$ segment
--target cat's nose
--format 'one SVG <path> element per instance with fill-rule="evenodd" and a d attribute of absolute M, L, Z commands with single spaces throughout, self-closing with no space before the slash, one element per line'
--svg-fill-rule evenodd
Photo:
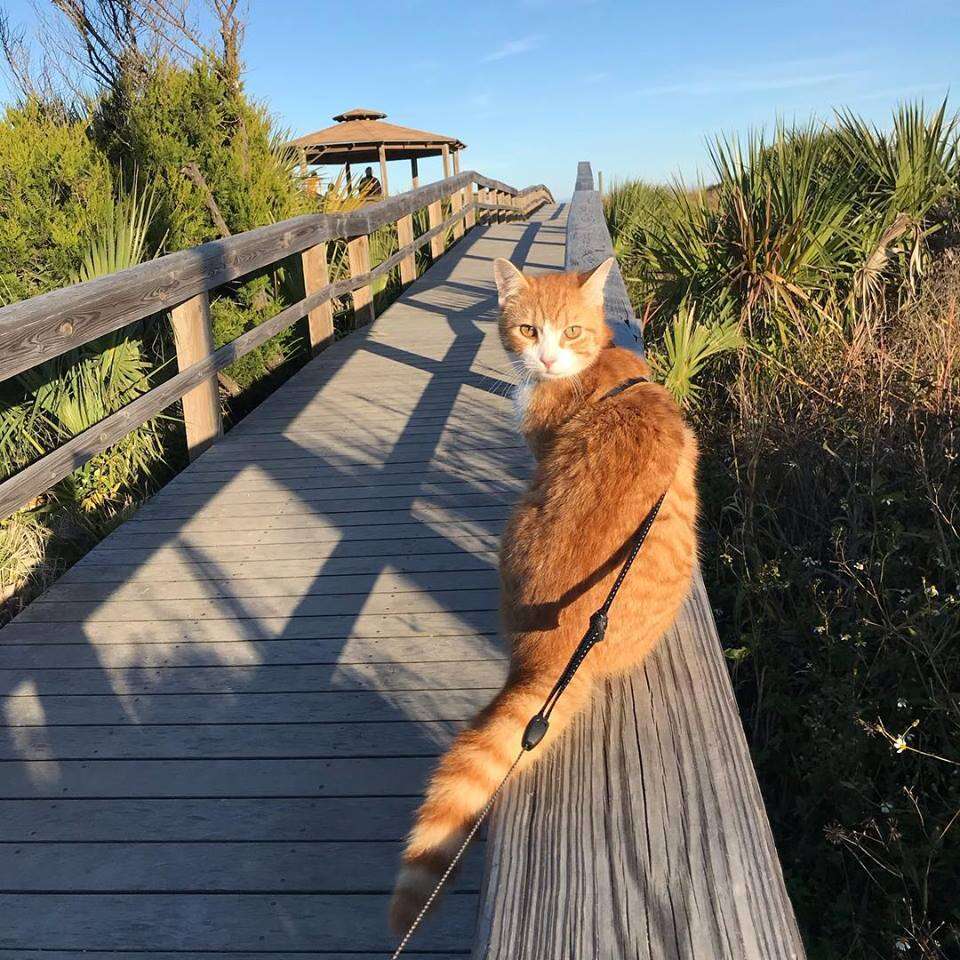
<path fill-rule="evenodd" d="M 545 369 L 549 371 L 557 359 L 555 356 L 542 356 L 541 361 L 543 364 Z"/>

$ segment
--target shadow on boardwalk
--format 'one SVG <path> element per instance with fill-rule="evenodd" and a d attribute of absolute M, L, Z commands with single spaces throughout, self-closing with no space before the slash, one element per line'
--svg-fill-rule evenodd
<path fill-rule="evenodd" d="M 535 267 L 554 268 L 563 262 L 563 220 L 505 225 L 469 237 L 410 290 L 372 329 L 339 344 L 301 372 L 0 634 L 0 841 L 13 845 L 0 894 L 0 958 L 38 950 L 301 951 L 383 951 L 389 943 L 382 916 L 403 833 L 433 758 L 502 681 L 504 665 L 497 638 L 496 551 L 499 534 L 526 468 L 526 454 L 508 419 L 506 364 L 496 344 L 490 261 L 499 254 Z M 469 948 L 479 871 L 477 851 L 448 906 L 421 946 L 457 954 Z"/>

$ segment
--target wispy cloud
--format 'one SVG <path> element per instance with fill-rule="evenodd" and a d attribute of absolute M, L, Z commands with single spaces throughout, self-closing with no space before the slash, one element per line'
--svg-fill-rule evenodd
<path fill-rule="evenodd" d="M 797 72 L 782 68 L 761 72 L 750 72 L 720 71 L 687 80 L 644 87 L 637 90 L 636 94 L 642 96 L 684 95 L 695 96 L 727 95 L 822 86 L 846 81 L 863 79 L 869 75 L 869 71 L 859 70 Z"/>
<path fill-rule="evenodd" d="M 611 79 L 611 74 L 605 71 L 601 71 L 585 75 L 581 78 L 583 85 L 593 85 L 605 83 Z"/>
<path fill-rule="evenodd" d="M 481 62 L 485 63 L 497 61 L 529 52 L 538 48 L 541 43 L 541 38 L 537 36 L 529 36 L 508 41 L 496 50 L 491 52 L 482 58 Z"/>
<path fill-rule="evenodd" d="M 948 81 L 909 84 L 899 87 L 887 87 L 870 91 L 853 98 L 855 101 L 878 100 L 895 100 L 916 97 L 929 93 L 936 93 L 935 100 L 939 100 L 948 95 L 952 84 Z"/>

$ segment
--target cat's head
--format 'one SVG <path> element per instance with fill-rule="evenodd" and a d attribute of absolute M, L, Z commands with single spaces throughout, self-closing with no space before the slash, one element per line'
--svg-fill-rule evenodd
<path fill-rule="evenodd" d="M 494 261 L 494 271 L 499 297 L 501 339 L 507 351 L 518 356 L 529 376 L 538 379 L 557 379 L 574 376 L 591 366 L 599 354 L 611 341 L 611 332 L 604 319 L 603 292 L 605 281 L 615 261 L 611 257 L 589 273 L 549 273 L 527 277 L 507 260 L 501 258 Z"/>

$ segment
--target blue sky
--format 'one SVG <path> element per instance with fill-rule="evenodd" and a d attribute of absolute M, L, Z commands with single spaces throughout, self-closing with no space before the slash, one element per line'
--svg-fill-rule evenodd
<path fill-rule="evenodd" d="M 921 97 L 935 103 L 952 87 L 954 106 L 960 106 L 960 4 L 955 0 L 803 0 L 799 2 L 708 0 L 629 2 L 625 0 L 519 0 L 509 3 L 468 4 L 449 0 L 398 0 L 343 4 L 300 0 L 251 0 L 245 51 L 247 90 L 268 104 L 280 123 L 297 135 L 328 125 L 333 114 L 354 106 L 379 108 L 395 122 L 458 136 L 468 144 L 465 165 L 517 185 L 545 181 L 559 197 L 570 194 L 577 160 L 587 159 L 608 178 L 634 176 L 664 181 L 676 173 L 691 180 L 705 158 L 705 137 L 722 132 L 739 132 L 783 118 L 829 117 L 834 107 L 847 106 L 883 124 L 899 99 Z M 15 21 L 30 22 L 29 0 L 5 3 Z M 391 165 L 391 187 L 401 187 L 407 164 Z M 439 159 L 422 164 L 422 177 L 439 175 Z"/>

